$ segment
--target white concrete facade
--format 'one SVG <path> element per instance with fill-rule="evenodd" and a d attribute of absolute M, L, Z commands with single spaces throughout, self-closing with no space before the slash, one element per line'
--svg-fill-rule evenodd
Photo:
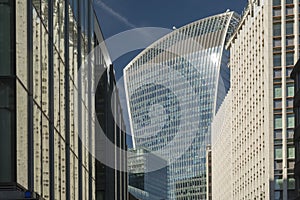
<path fill-rule="evenodd" d="M 239 26 L 227 45 L 231 55 L 230 59 L 232 107 L 231 116 L 232 120 L 231 139 L 231 153 L 232 165 L 231 178 L 221 170 L 216 170 L 224 166 L 213 161 L 213 181 L 219 179 L 227 179 L 226 184 L 231 183 L 232 197 L 226 199 L 278 199 L 286 200 L 294 198 L 295 182 L 293 176 L 294 156 L 293 137 L 292 132 L 294 125 L 294 118 L 292 109 L 293 83 L 289 76 L 293 65 L 299 57 L 299 0 L 250 0 Z M 220 186 L 221 182 L 213 183 L 213 199 L 219 199 L 221 191 Z M 214 160 L 226 155 L 227 151 L 222 152 L 217 149 L 222 154 L 212 153 L 218 156 Z M 223 131 L 222 126 L 218 128 Z"/>
<path fill-rule="evenodd" d="M 229 91 L 222 104 L 218 112 L 213 120 L 212 127 L 212 194 L 212 198 L 218 200 L 232 200 L 232 185 L 231 181 L 232 179 L 232 170 L 231 147 L 231 130 L 232 128 L 231 124 L 232 120 L 231 116 L 231 104 L 232 100 L 231 96 L 231 92 Z"/>

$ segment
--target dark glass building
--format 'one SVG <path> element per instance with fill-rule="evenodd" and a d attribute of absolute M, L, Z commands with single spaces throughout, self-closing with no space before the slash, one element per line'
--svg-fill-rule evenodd
<path fill-rule="evenodd" d="M 95 120 L 90 115 L 90 111 L 101 103 L 102 96 L 95 99 L 91 90 L 96 83 L 94 78 L 97 68 L 102 68 L 110 72 L 100 79 L 106 86 L 103 96 L 112 91 L 114 75 L 112 71 L 111 62 L 107 52 L 101 51 L 95 56 L 100 57 L 97 65 L 88 65 L 89 73 L 82 75 L 79 70 L 84 61 L 88 60 L 88 56 L 97 44 L 104 40 L 93 7 L 93 0 L 0 0 L 0 128 L 0 199 L 21 199 L 25 198 L 38 199 L 108 199 L 127 199 L 127 174 L 114 169 L 110 169 L 100 164 L 92 153 L 95 149 L 89 149 L 80 139 L 85 138 L 93 143 L 95 136 Z M 120 138 L 113 141 L 115 145 L 126 149 L 121 111 L 115 113 L 117 120 L 113 120 L 111 113 L 111 107 L 120 108 L 114 100 L 115 105 L 110 107 L 104 107 L 106 118 L 99 120 L 101 124 L 103 119 L 106 125 L 105 133 L 108 137 Z M 118 158 L 126 170 L 126 155 L 122 155 L 116 150 L 114 159 Z M 88 147 L 97 147 L 101 144 L 96 143 Z M 98 86 L 98 90 L 104 89 Z"/>
<path fill-rule="evenodd" d="M 111 64 L 102 75 L 96 91 L 96 115 L 100 124 L 100 125 L 106 136 L 116 147 L 112 151 L 114 152 L 108 152 L 105 142 L 101 140 L 101 145 L 96 146 L 96 149 L 105 153 L 105 159 L 116 160 L 111 164 L 114 166 L 107 166 L 99 161 L 96 161 L 96 200 L 109 200 L 113 199 L 118 200 L 128 200 L 128 190 L 127 161 L 127 155 L 126 134 L 124 131 L 126 130 L 125 123 L 122 117 L 122 111 L 117 88 L 116 87 L 116 83 L 114 71 Z M 111 155 L 115 155 L 112 158 Z M 111 100 L 113 98 L 116 100 Z"/>

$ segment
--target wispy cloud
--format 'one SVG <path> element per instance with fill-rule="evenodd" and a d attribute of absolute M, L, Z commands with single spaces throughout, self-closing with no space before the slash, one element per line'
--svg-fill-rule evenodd
<path fill-rule="evenodd" d="M 138 28 L 133 24 L 125 17 L 121 15 L 110 7 L 100 0 L 96 0 L 95 2 L 96 6 L 98 4 L 100 6 L 109 13 L 116 18 L 127 25 L 128 26 L 132 28 Z"/>

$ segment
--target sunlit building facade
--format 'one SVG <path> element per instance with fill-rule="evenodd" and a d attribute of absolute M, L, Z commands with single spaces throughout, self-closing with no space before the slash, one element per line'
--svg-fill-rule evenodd
<path fill-rule="evenodd" d="M 0 106 L 0 199 L 62 199 L 90 199 L 127 199 L 127 195 L 123 197 L 101 198 L 101 188 L 95 187 L 100 184 L 97 174 L 96 160 L 93 154 L 94 150 L 83 144 L 81 137 L 93 143 L 95 136 L 95 99 L 91 94 L 91 90 L 98 84 L 94 82 L 95 65 L 89 65 L 89 74 L 79 74 L 79 69 L 97 44 L 104 40 L 94 11 L 92 0 L 27 0 L 1 0 L 0 7 Z M 109 68 L 111 62 L 104 49 L 100 54 L 101 58 L 96 67 Z M 122 187 L 114 184 L 111 193 L 115 194 Z M 119 181 L 117 174 L 115 181 Z M 127 179 L 123 178 L 127 186 Z M 115 135 L 121 132 L 114 131 Z M 124 142 L 121 146 L 125 149 Z M 98 144 L 92 144 L 93 148 Z"/>
<path fill-rule="evenodd" d="M 296 187 L 295 189 L 297 193 L 297 198 L 295 198 L 295 200 L 299 200 L 300 198 L 300 164 L 299 166 L 300 160 L 300 137 L 299 133 L 300 127 L 300 101 L 299 96 L 300 92 L 300 75 L 299 71 L 300 67 L 300 62 L 298 59 L 298 61 L 295 65 L 291 75 L 295 83 L 294 82 L 295 90 L 294 103 L 295 123 L 294 135 L 295 153 L 295 164 L 294 171 L 295 173 Z"/>
<path fill-rule="evenodd" d="M 211 121 L 227 92 L 229 87 L 229 71 L 228 66 L 229 52 L 223 48 L 238 23 L 238 17 L 234 12 L 228 12 L 203 19 L 192 23 L 175 30 L 148 47 L 129 63 L 124 70 L 125 89 L 128 102 L 131 131 L 133 135 L 133 147 L 144 147 L 161 156 L 167 160 L 169 165 L 168 176 L 168 199 L 206 199 L 206 193 L 206 146 L 210 143 Z"/>
<path fill-rule="evenodd" d="M 232 184 L 231 196 L 227 199 L 262 199 L 287 200 L 294 199 L 296 195 L 295 190 L 294 168 L 295 162 L 295 151 L 293 143 L 293 131 L 295 123 L 293 109 L 294 86 L 290 74 L 299 56 L 299 2 L 295 0 L 251 0 L 246 7 L 238 28 L 229 41 L 227 46 L 231 53 L 230 61 L 232 104 L 232 111 L 227 113 L 232 115 L 230 136 L 231 146 L 231 159 L 232 167 L 231 176 L 223 176 L 223 172 L 213 174 L 216 178 L 220 176 L 228 179 L 228 184 Z M 221 167 L 223 166 L 218 164 L 214 169 Z M 213 187 L 213 191 L 219 189 Z"/>
<path fill-rule="evenodd" d="M 232 162 L 231 147 L 232 139 L 231 141 L 232 121 L 232 97 L 230 89 L 229 91 L 213 120 L 212 125 L 212 142 L 211 149 L 212 169 L 211 171 L 212 175 L 211 180 L 212 195 L 212 199 L 217 200 L 229 200 L 233 199 L 232 184 Z"/>

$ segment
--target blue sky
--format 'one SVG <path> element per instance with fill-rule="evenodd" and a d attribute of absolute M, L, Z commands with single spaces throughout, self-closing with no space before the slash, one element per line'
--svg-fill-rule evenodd
<path fill-rule="evenodd" d="M 105 38 L 108 38 L 123 31 L 135 28 L 146 27 L 161 27 L 170 29 L 174 26 L 178 28 L 189 23 L 208 16 L 224 12 L 228 9 L 241 13 L 246 5 L 248 0 L 185 0 L 187 1 L 180 0 L 94 0 L 96 12 L 98 18 Z M 139 51 L 135 51 L 125 55 L 114 61 L 117 78 L 122 77 L 122 69 L 130 60 L 136 56 Z"/>

